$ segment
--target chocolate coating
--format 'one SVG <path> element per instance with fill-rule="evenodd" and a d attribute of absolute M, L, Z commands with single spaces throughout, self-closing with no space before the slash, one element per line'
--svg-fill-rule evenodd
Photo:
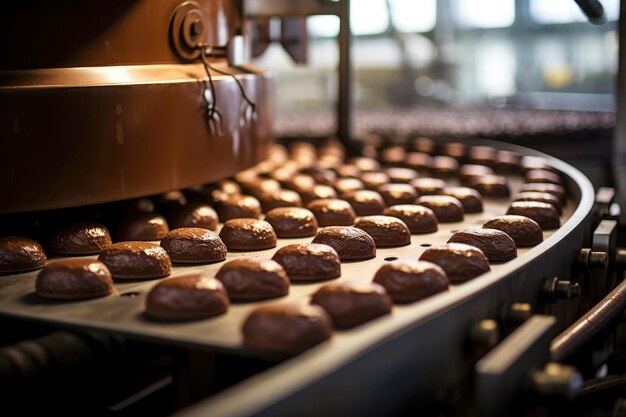
<path fill-rule="evenodd" d="M 216 278 L 221 281 L 228 293 L 230 299 L 234 301 L 251 301 L 275 298 L 284 296 L 289 293 L 289 287 L 290 283 L 288 275 L 281 265 L 272 260 L 255 258 L 241 257 L 225 263 L 216 274 Z"/>
<path fill-rule="evenodd" d="M 218 220 L 218 216 L 216 212 L 212 207 L 205 204 L 197 203 L 190 203 L 176 210 L 174 210 L 168 222 L 172 229 L 175 229 L 185 227 L 198 227 L 214 231 L 217 229 Z"/>
<path fill-rule="evenodd" d="M 525 179 L 527 183 L 551 183 L 553 184 L 562 185 L 562 181 L 559 175 L 549 170 L 541 169 L 535 169 L 528 171 L 525 175 Z"/>
<path fill-rule="evenodd" d="M 365 187 L 372 190 L 376 190 L 382 185 L 386 184 L 390 182 L 388 175 L 382 172 L 368 172 L 362 174 L 361 179 Z"/>
<path fill-rule="evenodd" d="M 71 300 L 86 299 L 105 296 L 112 293 L 114 289 L 111 272 L 107 269 L 106 265 L 99 261 L 92 259 L 67 259 L 49 263 L 37 276 L 35 284 L 35 290 L 37 295 L 44 298 L 63 300 Z"/>
<path fill-rule="evenodd" d="M 434 246 L 427 248 L 421 256 L 419 260 L 428 261 L 434 263 L 441 267 L 446 273 L 451 282 L 463 282 L 471 279 L 490 271 L 489 261 L 483 252 L 478 248 L 464 244 L 458 243 L 451 243 L 447 244 Z"/>
<path fill-rule="evenodd" d="M 487 197 L 504 198 L 510 196 L 510 190 L 505 177 L 497 175 L 486 175 L 478 177 L 474 177 L 469 180 L 469 186 L 479 191 L 482 196 Z"/>
<path fill-rule="evenodd" d="M 275 193 L 281 190 L 281 185 L 278 181 L 274 179 L 262 178 L 255 177 L 247 181 L 241 183 L 246 192 L 252 196 L 258 199 L 267 194 Z"/>
<path fill-rule="evenodd" d="M 354 327 L 376 318 L 391 313 L 392 303 L 391 299 L 384 288 L 377 284 L 373 284 L 328 283 L 324 285 L 312 295 L 311 303 L 322 307 L 329 315 L 333 321 L 334 327 L 340 329 L 346 329 Z"/>
<path fill-rule="evenodd" d="M 73 224 L 54 233 L 50 242 L 50 251 L 58 254 L 75 255 L 88 255 L 100 253 L 103 249 L 112 244 L 111 237 L 108 230 L 104 225 L 93 222 L 82 222 Z"/>
<path fill-rule="evenodd" d="M 42 268 L 45 264 L 47 259 L 46 255 L 42 247 L 36 241 L 26 238 L 14 236 L 0 237 L 0 274 L 25 272 Z"/>
<path fill-rule="evenodd" d="M 465 187 L 446 187 L 442 192 L 443 195 L 451 196 L 455 198 L 460 201 L 463 207 L 465 213 L 478 213 L 483 212 L 483 208 L 482 197 L 480 193 L 476 190 L 471 188 Z"/>
<path fill-rule="evenodd" d="M 251 349 L 279 354 L 295 354 L 306 350 L 330 338 L 333 330 L 331 317 L 320 307 L 312 305 L 301 305 L 290 303 L 279 303 L 262 306 L 256 309 L 248 316 L 243 325 L 243 344 Z"/>
<path fill-rule="evenodd" d="M 376 253 L 376 246 L 372 237 L 364 231 L 355 227 L 343 226 L 332 226 L 321 229 L 313 240 L 313 243 L 318 243 L 328 245 L 335 249 L 341 260 L 356 260 L 373 258 Z"/>
<path fill-rule="evenodd" d="M 179 228 L 171 231 L 161 240 L 160 244 L 167 252 L 172 262 L 177 263 L 210 263 L 222 261 L 226 258 L 227 249 L 225 245 L 215 233 L 206 229 L 200 228 Z"/>
<path fill-rule="evenodd" d="M 409 168 L 397 167 L 390 167 L 385 170 L 385 172 L 389 177 L 392 183 L 408 183 L 412 180 L 418 177 L 418 173 L 413 169 Z"/>
<path fill-rule="evenodd" d="M 431 156 L 426 153 L 420 152 L 411 152 L 407 153 L 405 162 L 407 166 L 420 172 L 430 172 L 433 165 L 433 161 Z"/>
<path fill-rule="evenodd" d="M 529 191 L 521 192 L 514 196 L 513 201 L 533 201 L 551 204 L 556 208 L 558 213 L 562 213 L 562 203 L 556 195 L 548 193 L 537 192 Z"/>
<path fill-rule="evenodd" d="M 163 277 L 171 274 L 171 261 L 168 254 L 163 248 L 156 244 L 145 242 L 121 242 L 112 245 L 102 251 L 98 259 L 106 265 L 115 279 L 146 279 Z"/>
<path fill-rule="evenodd" d="M 383 185 L 378 188 L 378 191 L 383 198 L 387 206 L 402 204 L 414 204 L 417 197 L 417 193 L 414 188 L 414 187 L 409 184 L 397 184 L 393 183 Z"/>
<path fill-rule="evenodd" d="M 351 164 L 342 164 L 342 165 L 335 167 L 335 171 L 340 178 L 359 178 L 362 173 L 360 169 L 356 166 Z"/>
<path fill-rule="evenodd" d="M 406 224 L 412 234 L 417 234 L 432 233 L 438 231 L 438 224 L 437 219 L 433 211 L 427 207 L 413 204 L 414 205 L 397 205 L 386 208 L 383 212 L 384 215 L 398 218 Z"/>
<path fill-rule="evenodd" d="M 231 219 L 224 223 L 219 235 L 222 240 L 225 244 L 228 250 L 258 250 L 269 249 L 275 247 L 277 242 L 277 237 L 271 225 L 265 221 L 254 219 Z"/>
<path fill-rule="evenodd" d="M 497 156 L 497 150 L 490 146 L 472 146 L 468 151 L 468 157 L 471 162 L 475 164 L 492 165 L 495 163 Z"/>
<path fill-rule="evenodd" d="M 301 192 L 300 195 L 304 203 L 307 204 L 314 200 L 321 199 L 333 199 L 337 198 L 337 193 L 334 188 L 328 185 L 316 185 L 313 189 L 306 191 Z"/>
<path fill-rule="evenodd" d="M 302 207 L 302 201 L 300 195 L 294 191 L 290 190 L 281 190 L 276 192 L 262 196 L 260 200 L 264 212 L 267 212 L 275 208 L 282 207 Z"/>
<path fill-rule="evenodd" d="M 274 255 L 272 259 L 281 265 L 285 270 L 292 281 L 317 281 L 331 279 L 339 277 L 341 273 L 340 259 L 338 253 L 330 246 L 323 244 L 309 243 L 311 244 L 296 244 L 288 245 L 278 250 Z"/>
<path fill-rule="evenodd" d="M 382 214 L 383 210 L 385 207 L 385 203 L 381 195 L 375 191 L 367 190 L 358 190 L 347 194 L 344 196 L 345 200 L 349 202 L 353 208 L 357 216 L 362 216 Z"/>
<path fill-rule="evenodd" d="M 454 197 L 443 195 L 427 195 L 418 198 L 417 203 L 419 205 L 424 206 L 432 210 L 436 217 L 438 222 L 442 223 L 457 222 L 462 221 L 464 217 L 464 210 L 460 201 Z"/>
<path fill-rule="evenodd" d="M 445 181 L 437 178 L 417 178 L 413 180 L 412 179 L 411 184 L 415 189 L 418 193 L 418 195 L 433 195 L 440 194 L 446 186 Z"/>
<path fill-rule="evenodd" d="M 471 179 L 485 175 L 489 175 L 494 174 L 493 169 L 489 167 L 484 165 L 470 164 L 464 164 L 459 169 L 459 179 L 462 184 L 469 184 Z"/>
<path fill-rule="evenodd" d="M 330 169 L 326 168 L 316 167 L 309 167 L 307 168 L 301 169 L 301 172 L 310 175 L 314 179 L 316 183 L 326 185 L 333 185 L 337 179 L 336 173 Z"/>
<path fill-rule="evenodd" d="M 433 163 L 432 170 L 436 177 L 441 177 L 445 178 L 456 175 L 459 165 L 456 159 L 446 156 L 437 156 L 433 158 Z"/>
<path fill-rule="evenodd" d="M 361 180 L 356 178 L 341 178 L 336 181 L 334 186 L 338 194 L 343 197 L 344 195 L 352 192 L 357 190 L 361 190 L 365 188 L 365 186 Z"/>
<path fill-rule="evenodd" d="M 532 201 L 519 201 L 511 203 L 511 204 L 506 214 L 526 216 L 537 222 L 542 229 L 543 230 L 560 228 L 560 221 L 558 213 L 555 207 L 550 204 Z"/>
<path fill-rule="evenodd" d="M 350 158 L 349 163 L 357 167 L 364 174 L 369 172 L 378 171 L 381 167 L 379 162 L 376 159 L 368 157 L 353 157 L 355 158 Z"/>
<path fill-rule="evenodd" d="M 485 255 L 489 261 L 505 261 L 513 259 L 517 256 L 517 251 L 515 243 L 511 237 L 506 233 L 502 231 L 494 229 L 466 229 L 454 233 L 447 243 L 462 243 L 479 248 Z"/>
<path fill-rule="evenodd" d="M 191 320 L 210 317 L 222 314 L 228 310 L 229 304 L 228 296 L 221 282 L 207 274 L 196 274 L 171 278 L 162 281 L 153 287 L 147 296 L 145 313 L 150 317 L 162 320 Z"/>
<path fill-rule="evenodd" d="M 498 151 L 494 168 L 496 172 L 501 173 L 517 173 L 521 171 L 521 158 L 519 154 L 513 152 L 500 150 L 502 151 Z"/>
<path fill-rule="evenodd" d="M 547 193 L 555 195 L 563 204 L 566 198 L 565 189 L 561 186 L 556 184 L 546 183 L 524 183 L 520 188 L 519 192 L 525 192 L 529 191 Z"/>
<path fill-rule="evenodd" d="M 265 219 L 272 227 L 279 238 L 293 238 L 313 236 L 317 233 L 318 227 L 318 223 L 313 213 L 308 209 L 297 207 L 283 207 L 276 208 L 268 212 Z"/>
<path fill-rule="evenodd" d="M 380 159 L 385 165 L 392 166 L 397 165 L 401 165 L 405 159 L 406 151 L 403 147 L 399 146 L 391 146 L 384 149 L 380 152 Z"/>
<path fill-rule="evenodd" d="M 261 206 L 259 201 L 255 197 L 244 195 L 234 196 L 229 197 L 218 205 L 218 213 L 220 221 L 225 222 L 231 219 L 240 218 L 247 218 L 258 219 L 261 215 Z"/>
<path fill-rule="evenodd" d="M 434 263 L 423 261 L 409 261 L 392 261 L 382 266 L 376 273 L 374 278 L 374 282 L 384 287 L 395 303 L 411 303 L 425 298 L 448 289 L 449 285 L 449 280 L 445 271 Z"/>
<path fill-rule="evenodd" d="M 500 230 L 508 234 L 513 240 L 517 247 L 533 246 L 543 242 L 543 234 L 541 228 L 538 223 L 528 217 L 515 215 L 506 215 L 494 218 L 486 222 L 483 226 L 483 228 L 494 229 Z"/>
<path fill-rule="evenodd" d="M 346 226 L 354 224 L 356 214 L 350 203 L 344 200 L 336 199 L 321 199 L 310 202 L 307 207 L 315 216 L 320 226 L 336 226 L 334 225 Z"/>
<path fill-rule="evenodd" d="M 395 247 L 408 245 L 411 241 L 411 232 L 408 227 L 403 221 L 396 217 L 380 215 L 369 216 L 363 217 L 356 222 L 355 227 L 363 230 L 373 238 L 377 247 Z"/>
<path fill-rule="evenodd" d="M 298 193 L 303 192 L 310 190 L 314 188 L 316 184 L 315 180 L 309 175 L 300 173 L 296 173 L 285 180 L 281 182 L 285 187 Z"/>
<path fill-rule="evenodd" d="M 451 157 L 457 160 L 462 160 L 465 158 L 467 150 L 465 144 L 460 142 L 452 142 L 446 143 L 441 145 L 441 154 L 447 156 Z"/>
<path fill-rule="evenodd" d="M 137 212 L 128 215 L 122 220 L 117 230 L 117 239 L 120 241 L 153 241 L 162 239 L 169 231 L 169 227 L 167 222 L 164 217 L 154 213 L 141 212 Z"/>

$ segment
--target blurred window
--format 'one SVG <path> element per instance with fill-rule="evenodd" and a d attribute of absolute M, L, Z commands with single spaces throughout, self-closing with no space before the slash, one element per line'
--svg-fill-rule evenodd
<path fill-rule="evenodd" d="M 460 26 L 470 28 L 492 28 L 509 27 L 515 22 L 515 0 L 454 0 L 454 6 L 455 16 Z"/>
<path fill-rule="evenodd" d="M 392 22 L 396 30 L 406 33 L 419 33 L 428 32 L 434 29 L 436 22 L 437 15 L 436 10 L 437 4 L 437 0 L 390 0 Z"/>

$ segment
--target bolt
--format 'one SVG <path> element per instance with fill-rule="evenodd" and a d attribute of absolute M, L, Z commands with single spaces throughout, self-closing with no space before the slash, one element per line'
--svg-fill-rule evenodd
<path fill-rule="evenodd" d="M 553 303 L 560 299 L 568 300 L 579 297 L 581 293 L 580 285 L 567 280 L 560 280 L 556 277 L 545 280 L 541 294 L 545 301 Z"/>
<path fill-rule="evenodd" d="M 532 306 L 528 303 L 512 303 L 508 308 L 505 314 L 505 320 L 508 325 L 513 326 L 518 326 L 522 324 L 529 318 L 532 316 Z"/>
<path fill-rule="evenodd" d="M 537 393 L 545 395 L 555 395 L 567 398 L 573 398 L 581 389 L 583 381 L 582 377 L 574 367 L 569 366 L 556 363 L 548 363 L 543 369 L 537 370 L 531 373 L 531 379 L 533 387 Z"/>
<path fill-rule="evenodd" d="M 199 35 L 203 34 L 204 30 L 204 24 L 201 19 L 196 19 L 191 25 L 191 30 L 193 35 L 199 36 Z"/>
<path fill-rule="evenodd" d="M 581 292 L 579 284 L 571 282 L 567 280 L 558 280 L 555 287 L 555 297 L 558 299 L 572 300 L 571 299 L 579 297 Z"/>
<path fill-rule="evenodd" d="M 594 269 L 599 270 L 604 270 L 608 268 L 608 256 L 606 252 L 597 251 L 593 251 L 588 248 L 582 248 L 579 254 L 578 260 L 578 264 L 582 266 L 588 270 Z"/>
<path fill-rule="evenodd" d="M 470 329 L 470 338 L 474 349 L 478 356 L 482 356 L 497 344 L 499 340 L 499 330 L 497 321 L 489 319 L 484 319 L 472 325 Z"/>

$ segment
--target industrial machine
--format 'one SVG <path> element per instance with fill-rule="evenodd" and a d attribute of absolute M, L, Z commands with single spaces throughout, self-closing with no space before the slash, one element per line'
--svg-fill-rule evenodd
<path fill-rule="evenodd" d="M 44 240 L 55 225 L 70 220 L 97 219 L 115 226 L 130 199 L 149 197 L 158 203 L 160 194 L 181 189 L 189 200 L 211 201 L 212 184 L 227 178 L 241 179 L 242 171 L 268 177 L 294 157 L 294 138 L 278 138 L 285 147 L 272 145 L 272 76 L 249 64 L 245 50 L 261 52 L 267 43 L 267 19 L 283 18 L 282 43 L 294 58 L 302 60 L 307 48 L 301 18 L 319 13 L 340 16 L 337 122 L 337 139 L 305 138 L 319 156 L 330 143 L 339 151 L 338 166 L 361 154 L 382 156 L 389 148 L 446 156 L 449 143 L 455 143 L 459 162 L 472 163 L 471 150 L 477 147 L 542 161 L 562 177 L 567 194 L 559 229 L 544 232 L 544 241 L 533 248 L 519 248 L 517 259 L 491 265 L 491 272 L 420 302 L 394 306 L 392 314 L 348 331 L 337 331 L 330 340 L 294 357 L 263 355 L 242 346 L 241 324 L 257 303 L 236 303 L 221 317 L 190 322 L 168 323 L 150 321 L 143 314 L 146 296 L 155 281 L 118 282 L 116 296 L 71 303 L 41 301 L 33 292 L 37 271 L 0 277 L 0 315 L 5 331 L 0 340 L 0 385 L 8 394 L 4 406 L 11 413 L 43 412 L 106 415 L 254 416 L 335 415 L 622 415 L 626 409 L 621 401 L 625 379 L 622 311 L 626 301 L 626 285 L 623 281 L 626 251 L 621 247 L 618 201 L 625 195 L 618 180 L 618 194 L 612 188 L 597 188 L 575 167 L 557 158 L 518 145 L 480 138 L 443 138 L 434 141 L 411 135 L 397 136 L 382 129 L 361 141 L 351 133 L 350 1 L 209 0 L 183 1 L 124 0 L 83 2 L 59 0 L 8 5 L 0 18 L 0 138 L 0 206 L 2 235 L 21 234 Z M 397 259 L 417 259 L 427 247 L 444 242 L 457 230 L 475 227 L 506 212 L 511 199 L 486 198 L 483 213 L 467 214 L 462 222 L 442 224 L 435 234 L 412 236 L 411 246 L 378 249 L 375 259 L 342 264 L 342 281 L 368 283 L 381 265 Z M 321 283 L 293 285 L 287 300 L 305 303 Z M 615 169 L 622 169 L 623 105 L 620 94 Z M 221 265 L 174 266 L 172 277 L 197 272 L 216 272 Z M 276 249 L 228 253 L 228 257 L 271 257 Z M 522 172 L 505 173 L 513 195 L 523 184 Z M 592 17 L 598 18 L 597 2 L 581 2 Z M 381 160 L 382 165 L 412 167 L 408 161 Z M 279 238 L 278 247 L 309 240 Z"/>

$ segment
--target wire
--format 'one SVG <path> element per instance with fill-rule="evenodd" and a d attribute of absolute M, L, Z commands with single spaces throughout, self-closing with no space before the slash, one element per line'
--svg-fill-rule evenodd
<path fill-rule="evenodd" d="M 600 378 L 597 378 L 584 382 L 582 388 L 577 395 L 578 398 L 583 397 L 595 394 L 597 393 L 626 385 L 626 374 L 620 374 L 618 375 L 612 375 Z"/>
<path fill-rule="evenodd" d="M 203 43 L 199 43 L 198 46 L 202 51 L 201 56 L 204 67 L 208 77 L 213 101 L 209 106 L 209 117 L 212 117 L 215 112 L 217 112 L 216 104 L 217 100 L 214 84 L 210 71 L 211 70 L 220 74 L 232 77 L 239 89 L 241 95 L 251 110 L 251 117 L 256 113 L 256 102 L 249 97 L 243 85 L 234 73 L 228 72 L 214 67 L 209 63 L 208 58 L 211 54 L 213 48 Z M 244 111 L 244 115 L 247 115 L 247 111 Z"/>

